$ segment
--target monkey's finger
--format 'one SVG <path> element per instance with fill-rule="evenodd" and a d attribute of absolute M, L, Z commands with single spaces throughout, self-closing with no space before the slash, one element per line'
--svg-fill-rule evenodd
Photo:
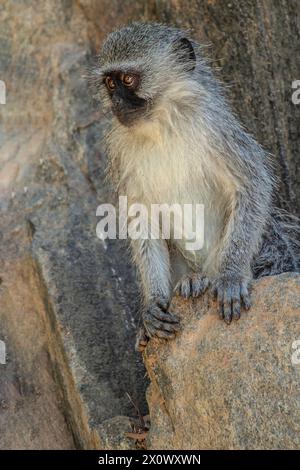
<path fill-rule="evenodd" d="M 169 312 L 163 312 L 163 311 L 159 309 L 155 309 L 152 313 L 153 316 L 157 319 L 163 321 L 167 323 L 179 323 L 180 321 L 180 317 L 177 315 L 173 313 Z"/>
<path fill-rule="evenodd" d="M 172 330 L 173 331 L 180 331 L 182 327 L 180 323 L 166 323 L 164 322 L 165 325 L 169 325 L 169 326 Z"/>
<path fill-rule="evenodd" d="M 188 299 L 188 298 L 191 294 L 191 282 L 190 278 L 187 278 L 182 280 L 181 285 L 180 293 L 183 298 Z"/>
<path fill-rule="evenodd" d="M 150 335 L 153 335 L 154 331 L 152 330 L 157 329 L 164 329 L 170 331 L 177 331 L 180 329 L 180 325 L 177 321 L 172 323 L 168 320 L 173 317 L 169 314 L 166 314 L 158 309 L 150 312 L 146 312 L 143 317 L 144 323 L 146 330 L 146 331 L 150 333 Z M 165 318 L 167 318 L 167 321 L 164 321 Z M 157 312 L 159 313 L 159 317 L 157 318 L 158 315 Z"/>
<path fill-rule="evenodd" d="M 147 336 L 150 338 L 154 337 L 155 335 L 155 329 L 152 325 L 152 324 L 148 322 L 144 319 L 144 325 L 146 332 Z"/>
<path fill-rule="evenodd" d="M 224 293 L 223 309 L 224 315 L 224 320 L 226 324 L 230 324 L 232 319 L 232 300 L 231 291 L 230 289 L 226 289 Z"/>
<path fill-rule="evenodd" d="M 146 334 L 145 328 L 143 327 L 141 328 L 139 328 L 136 338 L 135 349 L 136 351 L 141 352 L 144 350 L 149 340 L 149 339 Z"/>
<path fill-rule="evenodd" d="M 180 329 L 180 325 L 176 323 L 168 323 L 157 320 L 155 317 L 150 318 L 152 319 L 147 320 L 147 324 L 149 323 L 152 325 L 150 326 L 156 329 L 154 330 L 162 330 L 172 332 L 179 331 Z"/>
<path fill-rule="evenodd" d="M 144 321 L 145 328 L 147 333 L 150 337 L 154 337 L 155 336 L 159 338 L 170 339 L 174 338 L 175 336 L 176 330 L 170 331 L 169 332 L 166 328 L 165 330 L 167 324 L 163 322 L 157 322 L 157 324 L 155 320 L 152 316 L 152 320 L 149 321 L 145 320 Z M 161 325 L 163 325 L 164 329 L 161 329 Z M 171 325 L 168 326 L 171 327 Z"/>
<path fill-rule="evenodd" d="M 232 301 L 232 309 L 233 319 L 238 320 L 240 318 L 241 312 L 241 304 L 240 299 L 236 298 L 235 297 Z"/>
<path fill-rule="evenodd" d="M 209 282 L 208 278 L 198 278 L 196 279 L 192 279 L 191 285 L 192 295 L 193 297 L 197 297 L 201 295 L 206 291 L 209 286 Z"/>
<path fill-rule="evenodd" d="M 217 299 L 218 297 L 218 289 L 216 285 L 212 285 L 210 291 L 211 294 L 214 299 Z"/>
<path fill-rule="evenodd" d="M 217 294 L 218 310 L 220 318 L 223 319 L 224 317 L 224 291 L 222 287 L 219 287 L 217 290 Z"/>
<path fill-rule="evenodd" d="M 232 313 L 233 319 L 237 320 L 240 318 L 241 302 L 240 293 L 240 289 L 239 285 L 234 285 L 232 288 Z"/>
<path fill-rule="evenodd" d="M 163 330 L 156 330 L 155 334 L 158 338 L 165 339 L 173 339 L 175 338 L 175 334 L 174 332 L 170 332 Z"/>
<path fill-rule="evenodd" d="M 181 296 L 186 299 L 191 295 L 191 282 L 189 277 L 187 276 L 183 278 L 176 284 L 174 291 L 176 294 Z"/>
<path fill-rule="evenodd" d="M 251 301 L 250 296 L 247 285 L 244 282 L 241 287 L 241 296 L 245 310 L 249 310 L 251 306 Z"/>
<path fill-rule="evenodd" d="M 210 284 L 210 279 L 205 277 L 205 278 L 202 279 L 202 283 L 204 291 L 205 291 L 209 288 Z"/>
<path fill-rule="evenodd" d="M 155 330 L 165 331 L 169 331 L 171 333 L 175 333 L 175 332 L 180 330 L 180 325 L 177 323 L 170 323 L 162 322 L 153 318 L 153 320 L 151 326 L 152 326 L 156 329 Z"/>
<path fill-rule="evenodd" d="M 181 286 L 181 282 L 179 281 L 175 286 L 173 290 L 174 294 L 179 296 L 180 294 Z"/>

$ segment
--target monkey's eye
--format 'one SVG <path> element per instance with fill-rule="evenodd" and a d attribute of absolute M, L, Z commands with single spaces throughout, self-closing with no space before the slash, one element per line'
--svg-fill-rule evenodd
<path fill-rule="evenodd" d="M 105 84 L 108 89 L 109 90 L 111 91 L 115 89 L 116 87 L 116 85 L 113 79 L 111 78 L 113 77 L 107 76 L 105 79 Z"/>
<path fill-rule="evenodd" d="M 138 79 L 136 75 L 130 74 L 124 74 L 122 78 L 122 80 L 125 86 L 129 87 L 133 87 L 137 85 Z"/>

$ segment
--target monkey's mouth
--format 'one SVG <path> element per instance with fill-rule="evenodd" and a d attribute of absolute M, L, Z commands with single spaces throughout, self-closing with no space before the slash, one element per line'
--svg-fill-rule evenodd
<path fill-rule="evenodd" d="M 146 109 L 139 108 L 135 108 L 129 109 L 124 110 L 113 107 L 112 106 L 112 111 L 115 116 L 121 124 L 127 127 L 131 127 L 135 125 L 137 122 L 146 117 Z"/>

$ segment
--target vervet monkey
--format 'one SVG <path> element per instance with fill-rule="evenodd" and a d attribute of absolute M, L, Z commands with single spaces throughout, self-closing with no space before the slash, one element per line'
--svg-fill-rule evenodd
<path fill-rule="evenodd" d="M 179 29 L 155 23 L 134 23 L 110 34 L 104 43 L 93 74 L 93 80 L 97 86 L 97 95 L 105 106 L 112 110 L 111 128 L 106 137 L 110 176 L 119 194 L 128 196 L 128 204 L 141 203 L 148 207 L 152 204 L 204 204 L 204 247 L 192 253 L 186 250 L 183 240 L 172 239 L 147 239 L 131 240 L 133 258 L 141 279 L 144 301 L 142 316 L 144 328 L 139 336 L 139 345 L 142 349 L 152 336 L 168 339 L 172 338 L 180 327 L 178 315 L 168 311 L 173 289 L 184 298 L 197 297 L 209 289 L 218 299 L 220 316 L 227 324 L 240 318 L 241 309 L 250 309 L 249 284 L 252 278 L 299 268 L 299 246 L 297 222 L 283 212 L 273 208 L 272 197 L 274 181 L 267 154 L 251 135 L 247 133 L 231 110 L 224 96 L 223 88 L 202 55 L 201 46 Z M 180 272 L 184 274 L 179 280 L 175 278 Z"/>

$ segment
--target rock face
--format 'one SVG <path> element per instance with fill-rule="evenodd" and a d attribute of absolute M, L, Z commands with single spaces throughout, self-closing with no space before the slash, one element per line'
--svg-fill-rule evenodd
<path fill-rule="evenodd" d="M 151 382 L 148 392 L 148 400 L 151 417 L 151 428 L 148 440 L 148 449 L 296 449 L 300 447 L 300 393 L 299 388 L 300 372 L 299 353 L 293 349 L 293 342 L 300 339 L 300 276 L 288 273 L 271 278 L 265 278 L 255 283 L 253 291 L 253 308 L 238 321 L 227 326 L 219 320 L 214 304 L 206 298 L 191 302 L 174 299 L 173 310 L 180 314 L 183 322 L 183 330 L 174 341 L 162 345 L 159 341 L 151 341 L 145 352 L 145 361 Z"/>
<path fill-rule="evenodd" d="M 107 424 L 109 419 L 122 415 L 136 417 L 134 405 L 146 413 L 145 391 L 147 383 L 141 357 L 134 350 L 137 309 L 137 289 L 126 247 L 117 242 L 105 244 L 96 237 L 96 209 L 99 204 L 110 201 L 103 179 L 105 159 L 100 146 L 103 124 L 89 96 L 88 84 L 83 77 L 93 52 L 89 36 L 91 24 L 86 17 L 79 2 L 44 2 L 39 9 L 25 1 L 8 3 L 0 12 L 1 34 L 1 80 L 5 81 L 7 90 L 6 105 L 0 105 L 1 118 L 0 141 L 0 195 L 1 218 L 0 271 L 1 281 L 0 340 L 5 341 L 8 354 L 6 364 L 0 364 L 0 397 L 6 410 L 0 409 L 0 448 L 68 448 L 72 447 L 97 448 L 110 445 L 108 431 L 116 428 Z M 106 428 L 105 444 L 101 442 L 99 425 L 103 436 Z"/>
<path fill-rule="evenodd" d="M 64 410 L 65 406 L 60 392 L 60 388 L 54 378 L 52 362 L 49 353 L 49 344 L 47 330 L 44 322 L 45 310 L 36 281 L 34 271 L 30 257 L 20 253 L 18 257 L 9 257 L 3 251 L 7 246 L 2 238 L 0 250 L 1 277 L 0 288 L 0 339 L 6 343 L 6 364 L 0 363 L 0 449 L 74 449 L 74 440 L 66 422 Z"/>

